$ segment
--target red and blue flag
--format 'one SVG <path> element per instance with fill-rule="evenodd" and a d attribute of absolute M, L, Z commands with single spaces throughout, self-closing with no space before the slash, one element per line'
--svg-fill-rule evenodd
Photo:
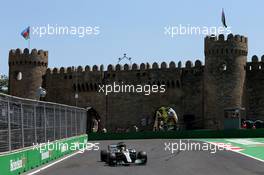
<path fill-rule="evenodd" d="M 24 39 L 28 40 L 30 37 L 30 27 L 29 26 L 21 32 L 21 34 L 24 38 Z"/>

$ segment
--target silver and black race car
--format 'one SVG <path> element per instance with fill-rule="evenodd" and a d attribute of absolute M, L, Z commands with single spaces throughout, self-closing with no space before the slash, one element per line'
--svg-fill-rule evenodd
<path fill-rule="evenodd" d="M 122 165 L 128 165 L 132 164 L 141 165 L 145 165 L 147 162 L 147 156 L 146 152 L 142 151 L 141 151 L 137 153 L 135 149 L 130 149 L 127 148 L 125 143 L 123 142 L 118 142 L 120 143 L 108 145 L 108 150 L 101 150 L 101 161 L 105 162 L 109 165 L 111 166 Z"/>

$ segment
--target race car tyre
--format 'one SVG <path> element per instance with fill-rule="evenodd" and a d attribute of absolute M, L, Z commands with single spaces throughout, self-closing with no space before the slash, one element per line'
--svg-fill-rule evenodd
<path fill-rule="evenodd" d="M 264 128 L 264 122 L 260 120 L 258 120 L 254 122 L 254 125 L 256 129 L 263 128 Z"/>
<path fill-rule="evenodd" d="M 147 153 L 144 151 L 140 151 L 137 156 L 137 159 L 139 159 L 143 162 L 140 164 L 146 164 L 147 162 Z"/>
<path fill-rule="evenodd" d="M 101 154 L 100 157 L 102 162 L 106 162 L 107 160 L 108 151 L 106 150 L 101 150 Z"/>
<path fill-rule="evenodd" d="M 117 164 L 116 155 L 114 153 L 110 153 L 108 157 L 108 164 L 111 166 L 115 166 Z"/>

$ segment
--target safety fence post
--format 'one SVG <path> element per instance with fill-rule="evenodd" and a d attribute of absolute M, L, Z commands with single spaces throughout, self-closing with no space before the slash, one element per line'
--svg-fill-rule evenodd
<path fill-rule="evenodd" d="M 10 102 L 8 97 L 8 143 L 9 151 L 11 151 L 11 126 L 10 111 Z"/>
<path fill-rule="evenodd" d="M 24 146 L 24 113 L 22 101 L 20 106 L 21 110 L 20 108 L 21 116 L 21 127 L 22 141 L 22 149 Z"/>

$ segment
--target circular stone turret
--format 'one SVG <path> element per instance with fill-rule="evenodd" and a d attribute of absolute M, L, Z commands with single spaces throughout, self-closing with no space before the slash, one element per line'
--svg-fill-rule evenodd
<path fill-rule="evenodd" d="M 209 36 L 205 38 L 205 69 L 204 82 L 205 90 L 204 94 L 205 102 L 204 117 L 205 115 L 206 128 L 220 129 L 223 128 L 224 118 L 224 110 L 227 108 L 240 108 L 244 107 L 242 102 L 243 90 L 245 78 L 245 68 L 247 57 L 248 49 L 247 38 L 243 36 L 229 34 L 226 40 L 223 34 L 218 37 L 214 36 Z"/>
<path fill-rule="evenodd" d="M 46 73 L 48 64 L 48 52 L 46 51 L 33 49 L 30 53 L 28 49 L 24 49 L 23 53 L 20 49 L 15 49 L 17 50 L 10 50 L 9 55 L 9 94 L 12 95 L 20 97 L 33 99 L 37 99 L 37 89 L 42 86 L 43 81 L 43 77 Z"/>

